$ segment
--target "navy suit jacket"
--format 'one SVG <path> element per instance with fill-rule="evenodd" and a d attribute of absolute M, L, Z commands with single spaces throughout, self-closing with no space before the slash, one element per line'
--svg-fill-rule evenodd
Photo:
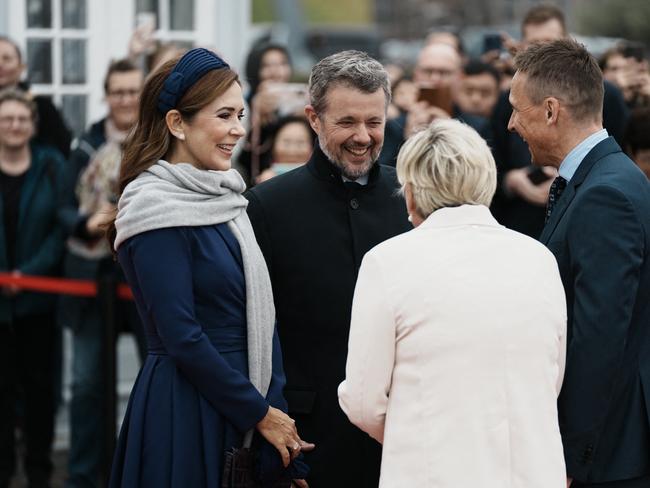
<path fill-rule="evenodd" d="M 560 199 L 540 239 L 556 255 L 566 295 L 568 318 L 568 337 L 566 370 L 558 407 L 568 475 L 580 481 L 595 483 L 639 477 L 650 472 L 650 182 L 610 136 L 593 148 L 581 163 Z"/>

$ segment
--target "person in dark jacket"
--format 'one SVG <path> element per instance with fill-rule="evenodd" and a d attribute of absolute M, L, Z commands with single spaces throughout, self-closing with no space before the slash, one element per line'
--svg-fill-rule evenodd
<path fill-rule="evenodd" d="M 23 275 L 51 276 L 58 274 L 63 248 L 62 231 L 58 222 L 57 208 L 60 200 L 64 159 L 56 149 L 29 142 L 35 130 L 36 106 L 28 95 L 18 90 L 10 89 L 0 92 L 0 223 L 0 271 L 18 276 Z M 24 424 L 22 428 L 25 440 L 24 469 L 31 487 L 48 487 L 52 467 L 50 456 L 54 423 L 54 390 L 52 386 L 53 350 L 52 345 L 55 335 L 54 311 L 56 295 L 25 292 L 14 286 L 6 286 L 0 295 L 0 487 L 8 487 L 15 468 L 15 446 L 14 437 L 16 404 L 21 393 Z"/>
<path fill-rule="evenodd" d="M 584 46 L 571 39 L 560 39 L 552 42 L 534 45 L 517 55 L 510 97 L 514 112 L 509 125 L 528 142 L 534 165 L 553 165 L 559 172 L 550 189 L 546 223 L 539 240 L 555 255 L 565 291 L 567 307 L 567 353 L 564 380 L 558 402 L 559 425 L 565 457 L 568 486 L 583 488 L 647 488 L 650 484 L 650 317 L 650 182 L 602 126 L 603 87 L 601 69 Z"/>
<path fill-rule="evenodd" d="M 338 405 L 337 386 L 344 378 L 353 291 L 361 261 L 365 253 L 380 242 L 410 229 L 403 200 L 395 194 L 398 185 L 394 169 L 375 163 L 382 148 L 386 112 L 390 99 L 388 75 L 380 63 L 359 51 L 344 51 L 323 59 L 313 68 L 310 79 L 310 104 L 305 109 L 311 126 L 318 136 L 318 143 L 308 164 L 258 185 L 248 192 L 248 212 L 271 276 L 287 381 L 285 393 L 291 415 L 302 435 L 318 447 L 305 458 L 311 469 L 308 480 L 310 487 L 374 487 L 378 486 L 381 452 L 379 444 L 351 424 Z"/>
<path fill-rule="evenodd" d="M 283 89 L 292 77 L 292 67 L 290 55 L 286 47 L 280 44 L 266 42 L 262 42 L 253 46 L 247 57 L 245 71 L 249 89 L 245 99 L 250 109 L 250 120 L 251 126 L 246 138 L 242 149 L 237 158 L 237 162 L 245 177 L 253 184 L 261 173 L 268 169 L 273 137 L 274 127 L 277 121 L 284 116 L 295 115 L 293 108 L 297 105 L 301 111 L 304 102 L 294 103 L 283 94 Z"/>
<path fill-rule="evenodd" d="M 462 58 L 460 53 L 453 47 L 445 43 L 433 43 L 423 47 L 419 54 L 413 75 L 413 81 L 418 91 L 418 101 L 411 106 L 410 110 L 387 122 L 385 132 L 385 142 L 379 159 L 380 163 L 395 166 L 398 152 L 405 140 L 415 132 L 429 125 L 433 120 L 443 118 L 455 118 L 471 126 L 483 137 L 487 139 L 487 119 L 481 116 L 464 112 L 453 97 L 453 88 L 460 83 L 462 72 Z M 430 94 L 436 99 L 427 99 L 426 89 L 436 90 Z"/>
<path fill-rule="evenodd" d="M 128 60 L 119 60 L 110 64 L 105 80 L 105 93 L 109 108 L 108 116 L 91 126 L 88 132 L 74 142 L 73 149 L 65 174 L 66 200 L 60 212 L 67 239 L 64 271 L 65 277 L 95 281 L 100 276 L 111 275 L 120 279 L 121 273 L 104 238 L 103 224 L 109 219 L 115 203 L 116 184 L 122 153 L 122 144 L 137 118 L 139 99 L 143 81 L 143 72 Z M 70 404 L 70 417 L 71 435 L 68 463 L 68 487 L 93 487 L 98 483 L 102 448 L 101 438 L 103 417 L 101 407 L 105 391 L 102 379 L 102 351 L 105 346 L 103 329 L 104 325 L 100 302 L 96 297 L 61 296 L 59 307 L 59 323 L 72 331 L 72 398 Z M 142 327 L 133 303 L 119 301 L 116 320 L 121 326 L 124 322 L 135 334 L 142 358 L 145 348 Z"/>
<path fill-rule="evenodd" d="M 66 159 L 70 154 L 71 134 L 61 114 L 48 97 L 42 96 L 36 96 L 32 98 L 36 105 L 37 115 L 35 133 L 33 137 L 34 142 L 44 145 L 49 145 L 57 149 Z M 5 36 L 0 36 L 0 89 L 9 88 L 18 88 L 28 93 L 29 83 L 20 79 L 27 66 L 23 63 L 22 54 L 16 42 Z"/>

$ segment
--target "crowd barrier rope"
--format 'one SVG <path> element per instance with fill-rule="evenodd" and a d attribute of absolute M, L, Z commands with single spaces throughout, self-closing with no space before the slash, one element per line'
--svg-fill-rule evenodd
<path fill-rule="evenodd" d="M 133 300 L 132 290 L 125 283 L 118 283 L 115 274 L 99 275 L 97 281 L 29 275 L 18 275 L 4 272 L 0 274 L 0 287 L 7 286 L 13 286 L 23 291 L 28 291 L 86 297 L 97 297 L 98 304 L 104 324 L 102 333 L 103 337 L 101 378 L 104 388 L 102 411 L 104 420 L 102 428 L 102 460 L 100 468 L 100 476 L 107 484 L 111 468 L 116 439 L 117 400 L 116 383 L 116 353 L 117 321 L 116 312 L 117 300 Z"/>
<path fill-rule="evenodd" d="M 27 275 L 16 275 L 9 273 L 0 273 L 0 286 L 15 286 L 23 290 L 88 297 L 98 296 L 98 285 L 95 281 Z M 117 284 L 116 294 L 118 298 L 124 300 L 133 300 L 133 295 L 131 290 L 125 283 Z"/>

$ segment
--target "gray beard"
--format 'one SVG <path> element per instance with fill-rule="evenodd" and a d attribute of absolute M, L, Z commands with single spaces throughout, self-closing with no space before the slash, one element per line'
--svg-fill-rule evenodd
<path fill-rule="evenodd" d="M 377 158 L 371 159 L 370 163 L 357 168 L 352 168 L 356 171 L 350 171 L 350 168 L 343 163 L 334 159 L 327 149 L 326 145 L 320 135 L 318 135 L 318 139 L 319 145 L 323 153 L 332 164 L 340 170 L 342 175 L 346 178 L 353 181 L 368 174 L 376 163 L 377 160 L 381 151 L 381 147 L 377 154 Z"/>

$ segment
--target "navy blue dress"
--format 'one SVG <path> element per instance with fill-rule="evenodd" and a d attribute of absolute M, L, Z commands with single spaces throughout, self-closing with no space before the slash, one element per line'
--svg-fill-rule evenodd
<path fill-rule="evenodd" d="M 133 388 L 114 457 L 110 487 L 220 487 L 224 450 L 243 443 L 243 435 L 265 416 L 269 404 L 286 411 L 282 390 L 285 382 L 277 332 L 273 340 L 273 373 L 267 397 L 263 398 L 248 379 L 245 282 L 239 245 L 225 223 L 211 226 L 166 228 L 147 232 L 130 238 L 120 246 L 118 256 L 132 290 L 146 331 L 149 352 Z M 272 447 L 264 441 L 266 454 L 272 453 Z M 276 452 L 271 464 L 281 462 Z"/>

